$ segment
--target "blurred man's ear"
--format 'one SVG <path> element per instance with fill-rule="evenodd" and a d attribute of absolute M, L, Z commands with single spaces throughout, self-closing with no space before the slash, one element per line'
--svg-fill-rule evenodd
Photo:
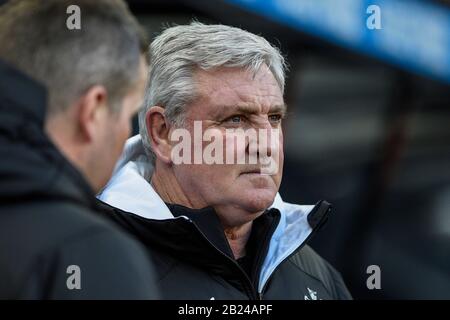
<path fill-rule="evenodd" d="M 102 124 L 106 119 L 108 112 L 108 97 L 106 88 L 100 85 L 96 85 L 88 89 L 88 90 L 83 96 L 79 98 L 77 105 L 77 113 L 76 118 L 78 119 L 79 129 L 79 133 L 85 142 L 92 142 L 102 129 Z"/>
<path fill-rule="evenodd" d="M 151 145 L 153 151 L 156 155 L 156 157 L 165 163 L 170 164 L 171 162 L 171 146 L 169 134 L 170 134 L 170 129 L 169 124 L 164 115 L 164 108 L 157 106 L 152 106 L 147 112 L 145 117 L 146 123 L 147 132 Z"/>

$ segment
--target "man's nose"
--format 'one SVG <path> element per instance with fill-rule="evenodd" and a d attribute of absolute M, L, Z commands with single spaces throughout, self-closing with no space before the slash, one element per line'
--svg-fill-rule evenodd
<path fill-rule="evenodd" d="M 250 139 L 247 147 L 250 152 L 253 150 L 257 153 L 257 158 L 264 157 L 271 157 L 273 153 L 273 149 L 277 147 L 278 137 L 278 129 L 274 129 L 268 120 L 259 122 L 257 126 L 253 127 L 256 131 L 256 135 L 253 135 L 256 139 Z M 253 143 L 256 145 L 249 146 Z"/>

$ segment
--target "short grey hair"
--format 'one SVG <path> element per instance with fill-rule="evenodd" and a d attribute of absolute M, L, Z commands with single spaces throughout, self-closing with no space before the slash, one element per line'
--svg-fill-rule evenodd
<path fill-rule="evenodd" d="M 62 111 L 94 85 L 104 85 L 108 93 L 108 100 L 114 111 L 118 110 L 127 91 L 136 85 L 141 55 L 145 55 L 148 43 L 145 34 L 123 0 L 48 0 L 44 1 L 32 0 L 11 0 L 0 7 L 0 58 L 4 60 L 43 84 L 48 90 L 48 114 Z M 77 5 L 81 12 L 81 29 L 69 30 L 65 23 L 69 16 L 66 11 L 70 5 Z"/>
<path fill-rule="evenodd" d="M 153 106 L 162 106 L 165 110 L 165 115 L 169 122 L 178 126 L 182 124 L 184 119 L 185 107 L 196 98 L 194 74 L 197 69 L 208 70 L 220 67 L 241 67 L 256 73 L 263 64 L 267 65 L 279 85 L 280 89 L 284 92 L 285 75 L 286 63 L 279 50 L 262 37 L 235 27 L 223 25 L 208 25 L 193 21 L 190 25 L 181 25 L 168 28 L 155 38 L 150 47 L 150 68 L 147 86 L 144 99 L 144 104 L 139 114 L 139 128 L 145 150 L 150 159 L 154 164 L 155 156 L 151 148 L 145 119 L 147 111 Z"/>

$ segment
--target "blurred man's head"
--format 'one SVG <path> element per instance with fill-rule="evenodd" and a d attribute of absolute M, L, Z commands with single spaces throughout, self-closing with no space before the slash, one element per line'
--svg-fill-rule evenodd
<path fill-rule="evenodd" d="M 237 28 L 220 25 L 207 25 L 192 23 L 191 25 L 173 27 L 166 30 L 153 41 L 150 48 L 151 71 L 143 109 L 140 114 L 140 132 L 147 152 L 155 165 L 155 172 L 152 178 L 152 183 L 165 201 L 173 202 L 194 208 L 213 206 L 225 227 L 233 227 L 242 225 L 253 220 L 272 204 L 281 182 L 283 158 L 281 124 L 285 111 L 283 96 L 284 86 L 284 61 L 279 51 L 263 38 Z M 250 162 L 252 155 L 259 159 L 272 158 L 275 169 L 265 173 L 262 161 Z M 180 151 L 180 143 L 186 143 L 186 139 L 190 139 L 189 148 Z M 211 152 L 211 142 L 218 142 L 216 150 Z M 257 136 L 245 135 L 246 129 L 251 131 Z M 238 162 L 237 155 L 245 156 L 243 162 Z M 265 144 L 260 142 L 262 136 L 268 138 Z M 200 128 L 200 144 L 196 128 Z M 231 149 L 232 159 L 226 157 Z M 178 163 L 174 158 L 187 160 Z M 179 132 L 188 132 L 188 138 Z M 244 143 L 236 143 L 241 138 Z"/>
<path fill-rule="evenodd" d="M 122 0 L 48 0 L 44 1 L 32 0 L 12 0 L 0 7 L 0 59 L 4 60 L 46 86 L 48 93 L 48 100 L 46 120 L 46 130 L 52 140 L 59 148 L 84 174 L 94 189 L 98 191 L 108 179 L 125 141 L 130 134 L 131 118 L 140 106 L 145 83 L 147 64 L 145 38 L 137 22 Z M 69 29 L 67 22 L 72 12 L 67 8 L 75 4 L 80 10 L 80 29 Z"/>

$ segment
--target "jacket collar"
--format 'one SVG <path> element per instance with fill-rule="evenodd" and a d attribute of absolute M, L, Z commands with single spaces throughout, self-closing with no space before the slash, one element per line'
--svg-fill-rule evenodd
<path fill-rule="evenodd" d="M 44 86 L 35 81 L 23 73 L 0 60 L 0 103 L 1 109 L 6 111 L 9 113 L 20 113 L 28 117 L 33 118 L 42 128 L 46 114 L 47 92 Z"/>
<path fill-rule="evenodd" d="M 50 140 L 44 130 L 44 122 L 46 117 L 47 91 L 45 87 L 18 70 L 0 60 L 0 138 L 1 142 L 0 153 L 0 192 L 2 201 L 25 201 L 26 197 L 35 199 L 54 198 L 81 203 L 91 206 L 95 206 L 94 192 L 82 175 L 61 153 Z M 14 179 L 14 188 L 10 183 Z"/>
<path fill-rule="evenodd" d="M 153 169 L 145 153 L 140 136 L 136 135 L 128 140 L 125 146 L 123 154 L 117 164 L 111 179 L 97 197 L 102 201 L 114 207 L 139 216 L 146 219 L 157 220 L 179 219 L 183 217 L 174 217 L 170 209 L 158 195 L 149 182 Z M 271 207 L 280 210 L 280 220 L 277 227 L 272 236 L 260 273 L 258 288 L 260 292 L 278 265 L 302 246 L 311 234 L 314 228 L 322 225 L 330 206 L 325 201 L 317 205 L 300 205 L 284 202 L 278 193 Z"/>

